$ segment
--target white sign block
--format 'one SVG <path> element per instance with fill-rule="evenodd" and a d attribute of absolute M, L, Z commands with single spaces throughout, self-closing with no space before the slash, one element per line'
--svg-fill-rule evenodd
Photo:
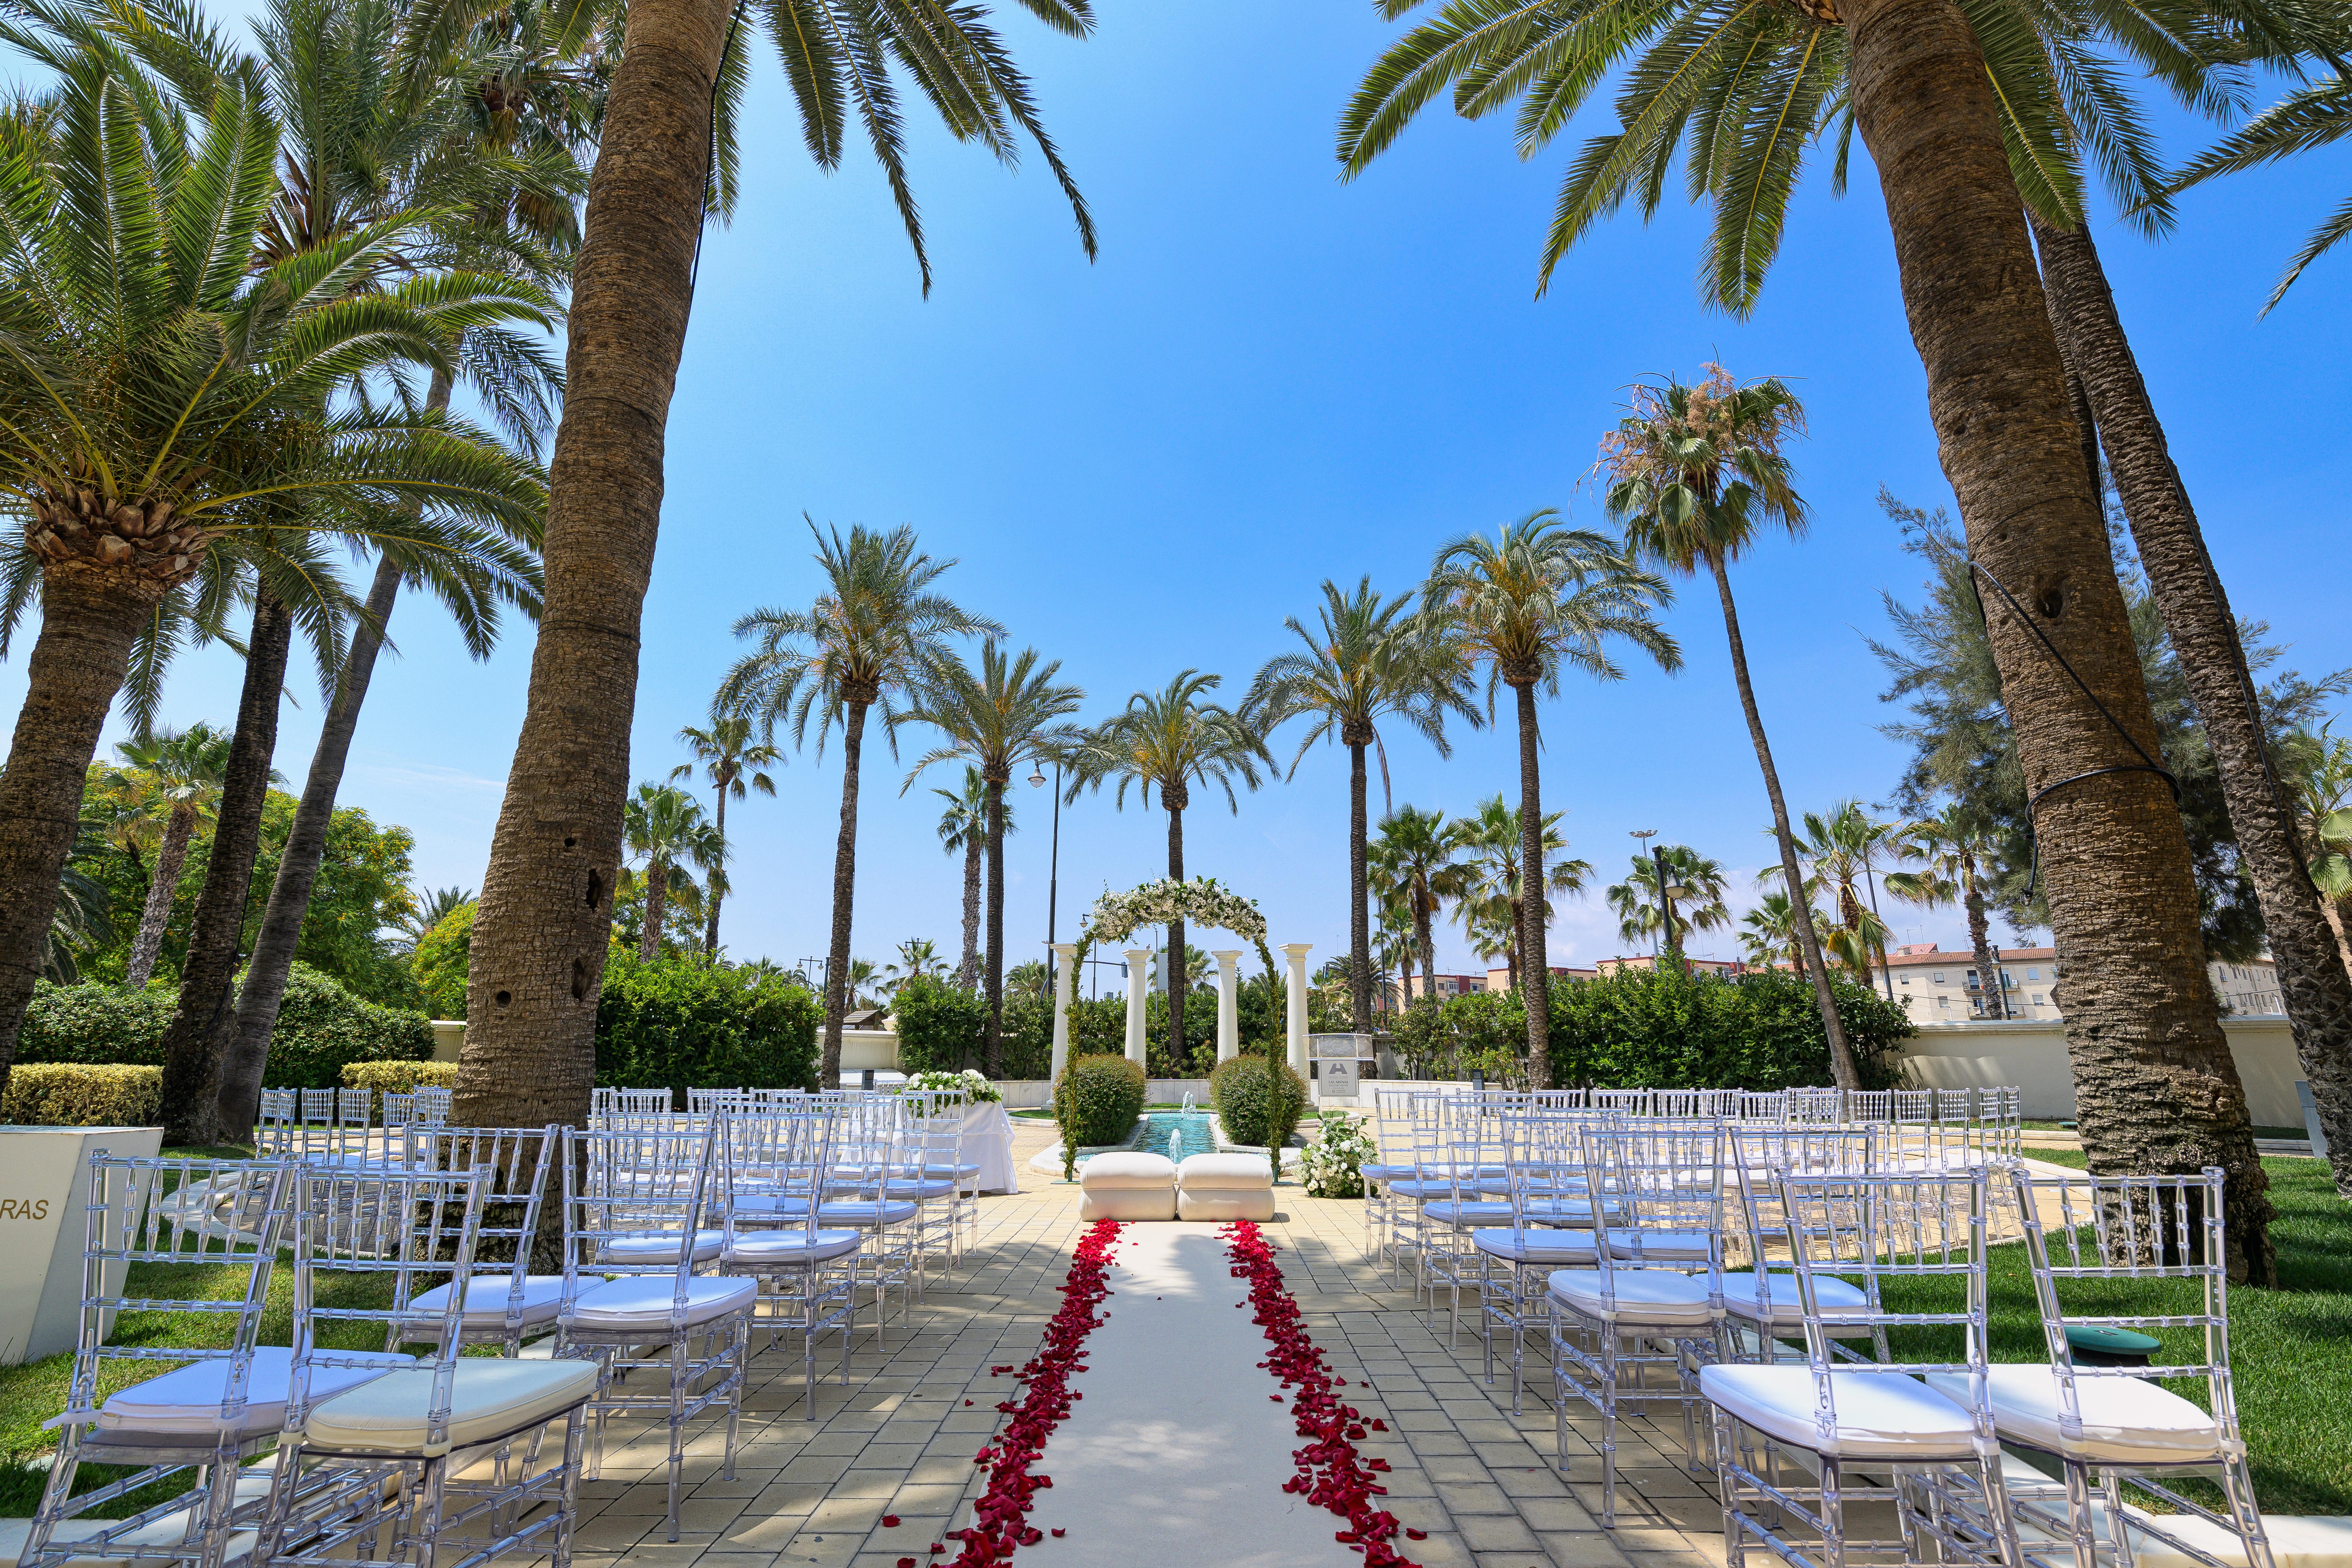
<path fill-rule="evenodd" d="M 73 1349 L 77 1345 L 88 1217 L 89 1155 L 100 1148 L 118 1157 L 152 1158 L 159 1153 L 162 1128 L 0 1126 L 0 1252 L 11 1265 L 0 1273 L 0 1364 L 15 1364 Z"/>

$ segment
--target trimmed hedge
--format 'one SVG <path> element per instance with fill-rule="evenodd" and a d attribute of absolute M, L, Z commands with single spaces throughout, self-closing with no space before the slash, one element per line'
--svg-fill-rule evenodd
<path fill-rule="evenodd" d="M 1073 1058 L 1054 1089 L 1055 1116 L 1066 1150 L 1118 1144 L 1127 1140 L 1139 1119 L 1146 1097 L 1147 1082 L 1143 1068 L 1122 1056 L 1104 1054 Z"/>
<path fill-rule="evenodd" d="M 926 975 L 916 975 L 900 985 L 891 997 L 891 1011 L 898 1031 L 899 1068 L 909 1075 L 924 1071 L 957 1072 L 981 1062 L 987 1006 L 983 996 Z"/>
<path fill-rule="evenodd" d="M 341 1078 L 344 1088 L 364 1088 L 373 1091 L 372 1116 L 380 1122 L 382 1111 L 382 1095 L 414 1093 L 418 1088 L 456 1089 L 459 1068 L 457 1063 L 429 1061 L 356 1062 L 345 1066 Z"/>
<path fill-rule="evenodd" d="M 162 1069 L 160 1066 L 70 1063 L 18 1063 L 10 1070 L 5 1092 L 0 1094 L 0 1121 L 19 1125 L 79 1126 L 150 1126 L 161 1123 Z"/>
<path fill-rule="evenodd" d="M 1247 1053 L 1219 1065 L 1210 1077 L 1211 1100 L 1228 1141 L 1252 1147 L 1278 1147 L 1287 1142 L 1306 1111 L 1309 1097 L 1307 1084 L 1286 1063 Z"/>
<path fill-rule="evenodd" d="M 354 1062 L 421 1061 L 430 1058 L 434 1038 L 429 1021 L 423 1015 L 378 1005 L 352 995 L 331 977 L 299 960 L 293 966 L 275 1029 L 264 1080 L 269 1087 L 331 1088 L 341 1084 L 343 1068 Z M 176 986 L 159 980 L 139 994 L 103 984 L 59 986 L 39 982 L 19 1034 L 15 1063 L 162 1066 L 162 1038 L 175 1008 Z"/>
<path fill-rule="evenodd" d="M 808 989 L 772 975 L 759 979 L 748 969 L 673 959 L 645 965 L 632 953 L 618 951 L 607 961 L 594 1035 L 597 1085 L 670 1088 L 674 1093 L 693 1087 L 796 1088 L 814 1090 L 818 1087 L 820 1006 Z"/>

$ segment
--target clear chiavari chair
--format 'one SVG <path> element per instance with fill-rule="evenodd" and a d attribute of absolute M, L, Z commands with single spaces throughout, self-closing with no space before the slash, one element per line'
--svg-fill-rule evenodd
<path fill-rule="evenodd" d="M 1689 1463 L 1697 1464 L 1696 1369 L 1709 1357 L 1717 1331 L 1715 1307 L 1721 1267 L 1723 1129 L 1716 1121 L 1643 1120 L 1582 1129 L 1589 1198 L 1607 1218 L 1590 1267 L 1557 1269 L 1547 1279 L 1559 1465 L 1565 1471 L 1569 1457 L 1568 1414 L 1570 1399 L 1583 1401 L 1600 1419 L 1602 1481 L 1601 1524 L 1615 1525 L 1617 1427 L 1621 1410 L 1642 1414 L 1667 1405 L 1681 1410 Z"/>
<path fill-rule="evenodd" d="M 1895 1090 L 1890 1089 L 1850 1090 L 1845 1097 L 1845 1114 L 1848 1121 L 1860 1123 L 1883 1122 L 1892 1120 Z"/>
<path fill-rule="evenodd" d="M 299 1090 L 299 1120 L 305 1126 L 331 1127 L 336 1120 L 337 1089 L 305 1089 Z"/>
<path fill-rule="evenodd" d="M 1502 1142 L 1510 1173 L 1508 1226 L 1475 1229 L 1470 1236 L 1481 1267 L 1477 1297 L 1481 1312 L 1486 1382 L 1494 1383 L 1497 1328 L 1509 1333 L 1513 1414 L 1519 1413 L 1528 1328 L 1542 1315 L 1541 1302 L 1553 1269 L 1593 1265 L 1596 1243 L 1590 1200 L 1584 1193 L 1580 1131 L 1594 1119 L 1591 1112 L 1517 1111 L 1502 1116 Z"/>
<path fill-rule="evenodd" d="M 1744 1121 L 1780 1121 L 1785 1119 L 1785 1091 L 1762 1091 L 1738 1090 L 1736 1109 L 1732 1113 Z"/>
<path fill-rule="evenodd" d="M 2043 1173 L 2013 1164 L 1992 1177 L 2010 1186 L 2020 1212 L 2048 1351 L 2047 1363 L 1999 1363 L 1988 1371 L 1993 1427 L 2002 1442 L 2047 1456 L 2061 1468 L 2063 1486 L 2010 1488 L 2015 1517 L 2054 1539 L 2068 1568 L 2131 1568 L 2146 1537 L 2161 1550 L 2216 1568 L 2272 1568 L 2273 1555 L 2256 1501 L 2236 1409 L 2230 1362 L 2222 1171 L 2145 1176 Z M 2093 1364 L 2081 1358 L 2068 1335 L 2071 1328 L 2171 1332 L 2168 1351 L 2188 1351 L 2187 1359 L 2152 1365 Z M 2235 1539 L 2236 1556 L 2223 1556 L 2171 1524 L 2185 1516 L 2201 1520 Z M 2223 1511 L 2212 1510 L 2176 1484 L 2184 1474 L 2208 1477 L 2222 1492 Z M 2125 1508 L 2126 1484 L 2150 1494 L 2172 1511 L 2165 1515 Z M 2202 1406 L 2158 1381 L 2186 1384 L 2204 1395 Z M 1960 1396 L 1951 1377 L 1927 1379 L 1949 1397 Z M 2038 1564 L 2047 1558 L 2030 1542 L 2027 1556 Z"/>
<path fill-rule="evenodd" d="M 414 1092 L 404 1093 L 387 1091 L 381 1098 L 382 1124 L 388 1133 L 395 1127 L 406 1130 L 418 1122 L 417 1097 Z"/>
<path fill-rule="evenodd" d="M 1802 1331 L 1803 1314 L 1778 1174 L 1811 1177 L 1872 1174 L 1878 1167 L 1879 1130 L 1875 1127 L 1829 1129 L 1801 1126 L 1740 1128 L 1728 1133 L 1728 1187 L 1737 1193 L 1740 1225 L 1737 1239 L 1746 1267 L 1725 1269 L 1719 1279 L 1717 1356 L 1721 1361 L 1771 1361 L 1782 1354 L 1782 1342 Z M 1843 1310 L 1863 1307 L 1867 1300 L 1855 1286 L 1832 1274 L 1816 1274 L 1813 1288 L 1822 1301 Z"/>
<path fill-rule="evenodd" d="M 1477 1229 L 1510 1224 L 1509 1184 L 1504 1127 L 1509 1096 L 1450 1096 L 1438 1102 L 1438 1159 L 1423 1162 L 1415 1186 L 1420 1195 L 1417 1218 L 1419 1280 L 1425 1286 L 1433 1328 L 1441 1289 L 1450 1301 L 1449 1347 L 1458 1337 L 1462 1293 L 1466 1288 L 1477 1301 L 1484 1258 L 1471 1239 Z"/>
<path fill-rule="evenodd" d="M 1589 1104 L 1594 1109 L 1611 1110 L 1628 1116 L 1644 1116 L 1652 1114 L 1652 1090 L 1643 1088 L 1616 1088 L 1612 1089 L 1594 1089 L 1589 1091 Z"/>
<path fill-rule="evenodd" d="M 420 1123 L 409 1130 L 399 1149 L 407 1165 L 421 1172 L 487 1171 L 488 1177 L 474 1267 L 459 1321 L 462 1343 L 497 1345 L 506 1356 L 519 1355 L 524 1340 L 551 1331 L 563 1298 L 563 1274 L 531 1272 L 545 1207 L 561 1197 L 551 1180 L 555 1155 L 562 1143 L 561 1128 L 457 1128 Z M 421 1313 L 441 1309 L 445 1282 L 409 1304 Z"/>
<path fill-rule="evenodd" d="M 1841 1124 L 1845 1119 L 1843 1090 L 1828 1087 L 1791 1088 L 1782 1092 L 1781 1112 L 1784 1121 L 1830 1125 Z"/>
<path fill-rule="evenodd" d="M 415 1091 L 417 1121 L 425 1126 L 446 1125 L 454 1102 L 454 1090 L 445 1087 L 422 1087 Z"/>
<path fill-rule="evenodd" d="M 1759 1546 L 1797 1568 L 1850 1563 L 1857 1553 L 1876 1563 L 2019 1568 L 2018 1541 L 2007 1511 L 2002 1460 L 1987 1395 L 1986 1176 L 1980 1170 L 1770 1174 L 1796 1283 L 1804 1348 L 1801 1359 L 1705 1365 L 1698 1388 L 1713 1407 L 1716 1459 L 1728 1568 L 1744 1568 L 1748 1552 Z M 1958 1358 L 1899 1360 L 1890 1352 L 1895 1333 L 1947 1341 L 1957 1331 Z M 1849 1510 L 1861 1504 L 1893 1505 L 1895 1535 L 1873 1538 L 1858 1534 Z M 1958 1378 L 1958 1399 L 1922 1379 Z M 1953 1507 L 1963 1489 L 1991 1507 Z"/>
<path fill-rule="evenodd" d="M 841 1333 L 841 1379 L 848 1384 L 861 1232 L 854 1228 L 828 1226 L 820 1219 L 825 1173 L 834 1168 L 836 1120 L 810 1105 L 803 1108 L 772 1107 L 723 1118 L 721 1134 L 730 1185 L 719 1267 L 724 1273 L 752 1278 L 764 1285 L 755 1322 L 768 1326 L 770 1345 L 784 1331 L 801 1335 L 805 1383 L 804 1418 L 814 1420 L 818 1340 L 828 1331 Z"/>
<path fill-rule="evenodd" d="M 977 1199 L 967 1185 L 978 1173 L 977 1164 L 967 1166 L 962 1157 L 963 1115 L 970 1098 L 961 1090 L 917 1090 L 901 1094 L 901 1113 L 907 1121 L 906 1183 L 893 1186 L 895 1194 L 918 1205 L 914 1241 L 919 1255 L 927 1257 L 936 1248 L 943 1271 L 951 1270 L 960 1259 L 967 1211 L 971 1215 L 970 1228 L 976 1228 Z"/>
<path fill-rule="evenodd" d="M 917 1244 L 919 1205 L 909 1194 L 914 1185 L 913 1163 L 908 1157 L 908 1122 L 898 1096 L 845 1091 L 839 1096 L 820 1095 L 836 1121 L 835 1159 L 817 1221 L 824 1226 L 856 1230 L 865 1238 L 857 1254 L 860 1288 L 871 1291 L 876 1311 L 876 1347 L 880 1350 L 889 1290 L 898 1290 L 903 1315 L 926 1284 L 921 1252 Z"/>
<path fill-rule="evenodd" d="M 270 1563 L 430 1567 L 446 1555 L 478 1563 L 511 1552 L 551 1550 L 556 1563 L 566 1563 L 576 1500 L 583 1410 L 596 1386 L 596 1368 L 581 1361 L 467 1357 L 463 1353 L 465 1301 L 493 1172 L 351 1163 L 299 1167 L 295 1176 L 292 1375 L 270 1496 L 254 1561 Z M 369 1504 L 326 1513 L 301 1501 L 320 1474 L 363 1479 Z M 379 1336 L 379 1342 L 429 1347 L 424 1362 L 381 1370 L 385 1355 L 335 1347 L 330 1339 Z M 556 1421 L 564 1426 L 560 1459 L 541 1464 L 538 1434 Z M 507 1458 L 528 1436 L 530 1460 L 515 1468 Z M 358 1304 L 383 1298 L 369 1284 L 388 1281 L 390 1305 Z M 364 1380 L 336 1392 L 323 1385 L 359 1373 Z M 343 1288 L 321 1289 L 322 1279 L 344 1276 Z"/>
<path fill-rule="evenodd" d="M 1714 1116 L 1714 1091 L 1694 1089 L 1654 1089 L 1651 1091 L 1648 1114 L 1672 1119 L 1687 1119 Z"/>
<path fill-rule="evenodd" d="M 287 1130 L 299 1121 L 299 1091 L 292 1089 L 264 1089 L 259 1098 L 255 1135 L 257 1154 L 265 1157 L 274 1153 L 287 1142 Z"/>
<path fill-rule="evenodd" d="M 1373 1116 L 1370 1121 L 1378 1157 L 1359 1167 L 1364 1188 L 1364 1257 L 1377 1267 L 1392 1260 L 1391 1220 L 1395 1199 L 1390 1190 L 1390 1183 L 1412 1177 L 1412 1104 L 1416 1099 L 1427 1097 L 1429 1090 L 1375 1084 L 1372 1088 Z"/>
<path fill-rule="evenodd" d="M 599 1120 L 611 1117 L 637 1117 L 669 1114 L 675 1109 L 672 1090 L 665 1088 L 604 1087 L 592 1091 L 592 1118 Z"/>
<path fill-rule="evenodd" d="M 703 1119 L 701 1125 L 564 1131 L 565 1240 L 563 1301 L 558 1311 L 558 1354 L 585 1356 L 600 1369 L 591 1409 L 594 1431 L 591 1474 L 600 1468 L 606 1426 L 615 1416 L 665 1421 L 668 1435 L 667 1520 L 670 1541 L 677 1540 L 679 1500 L 688 1425 L 718 1407 L 725 1413 L 724 1475 L 732 1479 L 748 1357 L 748 1326 L 758 1296 L 755 1280 L 713 1274 L 725 1245 L 725 1230 L 710 1222 L 730 1205 L 728 1168 L 716 1159 L 719 1120 Z"/>

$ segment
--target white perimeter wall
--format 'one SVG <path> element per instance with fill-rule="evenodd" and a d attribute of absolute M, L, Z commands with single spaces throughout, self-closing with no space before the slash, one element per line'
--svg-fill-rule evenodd
<path fill-rule="evenodd" d="M 1901 1051 L 1906 1080 L 1919 1087 L 1958 1088 L 2017 1085 L 2022 1089 L 2022 1115 L 2032 1120 L 2073 1120 L 2076 1110 L 2063 1022 L 1925 1023 Z M 2225 1028 L 2248 1100 L 2252 1121 L 2259 1126 L 2300 1127 L 2304 1121 L 2294 1086 L 2303 1077 L 2287 1022 L 2283 1017 L 2225 1019 Z"/>

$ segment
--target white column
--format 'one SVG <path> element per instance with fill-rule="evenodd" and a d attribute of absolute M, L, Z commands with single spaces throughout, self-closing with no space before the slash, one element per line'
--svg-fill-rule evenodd
<path fill-rule="evenodd" d="M 1220 963 L 1217 1047 L 1217 1059 L 1221 1062 L 1236 1057 L 1239 1053 L 1237 1000 L 1238 967 L 1242 950 L 1218 950 L 1212 954 Z"/>
<path fill-rule="evenodd" d="M 1285 943 L 1281 948 L 1287 963 L 1287 1006 L 1286 1042 L 1289 1065 L 1303 1079 L 1308 1075 L 1307 1037 L 1307 984 L 1306 959 L 1313 945 L 1308 943 Z"/>
<path fill-rule="evenodd" d="M 1147 948 L 1125 951 L 1128 968 L 1128 1003 L 1125 1041 L 1125 1054 L 1128 1059 L 1142 1066 L 1146 1061 L 1146 1014 L 1147 973 L 1152 956 L 1152 949 Z"/>
<path fill-rule="evenodd" d="M 1077 944 L 1055 943 L 1052 949 L 1058 958 L 1052 1043 L 1051 1077 L 1057 1083 L 1067 1064 L 1069 1051 L 1068 1008 L 1073 997 Z"/>

